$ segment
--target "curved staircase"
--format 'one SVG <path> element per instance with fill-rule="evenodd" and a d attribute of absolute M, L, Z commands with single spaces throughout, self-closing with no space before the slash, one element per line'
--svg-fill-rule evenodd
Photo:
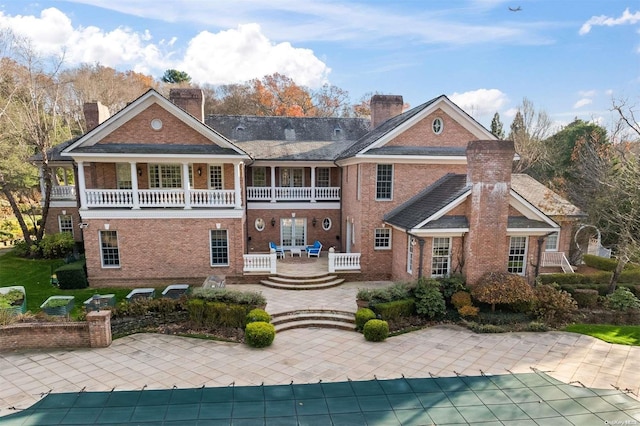
<path fill-rule="evenodd" d="M 260 281 L 261 284 L 268 287 L 285 290 L 317 290 L 329 288 L 337 286 L 343 283 L 346 280 L 339 278 L 335 275 L 324 273 L 324 274 L 305 276 L 304 277 L 281 274 L 275 274 L 266 279 Z"/>
<path fill-rule="evenodd" d="M 321 328 L 332 328 L 355 331 L 355 314 L 351 312 L 327 309 L 302 309 L 272 314 L 271 322 L 274 326 L 277 332 L 291 329 L 316 327 Z"/>

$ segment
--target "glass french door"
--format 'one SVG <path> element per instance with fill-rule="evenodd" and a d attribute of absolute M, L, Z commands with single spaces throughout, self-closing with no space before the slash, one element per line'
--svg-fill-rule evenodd
<path fill-rule="evenodd" d="M 281 168 L 280 173 L 281 187 L 304 187 L 304 169 L 300 168 Z"/>
<path fill-rule="evenodd" d="M 306 218 L 281 218 L 281 245 L 285 247 L 298 247 L 306 245 Z"/>

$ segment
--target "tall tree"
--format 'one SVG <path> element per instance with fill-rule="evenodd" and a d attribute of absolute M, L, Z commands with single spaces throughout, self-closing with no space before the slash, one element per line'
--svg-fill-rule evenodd
<path fill-rule="evenodd" d="M 503 128 L 503 124 L 500 119 L 499 113 L 497 112 L 496 112 L 493 117 L 492 121 L 491 122 L 491 133 L 499 139 L 504 139 L 505 137 L 505 133 Z"/>
<path fill-rule="evenodd" d="M 543 142 L 552 131 L 552 123 L 547 113 L 543 110 L 536 111 L 534 104 L 529 99 L 524 98 L 521 105 L 518 106 L 516 115 L 512 123 L 510 132 L 508 138 L 514 141 L 516 150 L 520 158 L 520 160 L 514 164 L 514 172 L 521 173 L 528 172 L 535 167 L 544 167 L 548 162 L 548 155 Z"/>
<path fill-rule="evenodd" d="M 161 79 L 164 83 L 175 84 L 182 84 L 180 83 L 188 84 L 191 82 L 191 78 L 186 72 L 173 69 L 167 69 L 164 73 Z"/>

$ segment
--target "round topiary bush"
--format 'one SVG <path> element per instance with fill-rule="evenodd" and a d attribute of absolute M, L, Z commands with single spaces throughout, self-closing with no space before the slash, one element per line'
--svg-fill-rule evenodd
<path fill-rule="evenodd" d="M 247 324 L 245 331 L 245 341 L 249 346 L 257 348 L 267 347 L 267 346 L 271 345 L 275 337 L 275 328 L 273 325 L 266 322 L 259 321 Z"/>
<path fill-rule="evenodd" d="M 367 308 L 360 308 L 356 313 L 356 330 L 362 331 L 365 324 L 372 319 L 376 319 L 376 315 L 371 309 Z"/>
<path fill-rule="evenodd" d="M 527 282 L 524 277 L 506 272 L 490 272 L 484 274 L 472 288 L 472 296 L 477 300 L 491 305 L 492 311 L 495 311 L 495 304 L 515 305 L 520 303 L 525 304 L 530 304 L 535 298 L 532 288 Z"/>
<path fill-rule="evenodd" d="M 265 310 L 256 308 L 252 310 L 247 314 L 246 318 L 246 322 L 247 324 L 255 322 L 263 322 L 270 323 L 271 319 L 271 316 Z"/>
<path fill-rule="evenodd" d="M 389 331 L 389 327 L 387 322 L 382 320 L 371 319 L 364 325 L 363 332 L 365 339 L 368 341 L 376 342 L 383 341 L 388 337 Z"/>

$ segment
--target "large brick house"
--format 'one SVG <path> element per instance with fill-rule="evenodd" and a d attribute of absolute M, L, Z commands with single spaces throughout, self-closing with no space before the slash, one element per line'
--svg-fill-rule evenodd
<path fill-rule="evenodd" d="M 169 284 L 176 282 L 200 283 L 209 275 L 240 277 L 248 273 L 277 271 L 276 255 L 269 252 L 269 241 L 290 251 L 320 241 L 323 246 L 322 257 L 329 255 L 334 268 L 360 272 L 351 279 L 405 279 L 463 273 L 471 284 L 485 271 L 501 270 L 532 277 L 549 267 L 570 269 L 567 259 L 573 227 L 583 214 L 575 207 L 528 176 L 510 173 L 515 156 L 513 142 L 498 139 L 443 95 L 402 113 L 403 97 L 376 95 L 371 100 L 371 119 L 232 116 L 204 116 L 202 91 L 195 89 L 173 89 L 168 100 L 152 89 L 112 116 L 98 103 L 84 105 L 89 132 L 52 150 L 50 157 L 58 179 L 53 189 L 47 232 L 71 231 L 76 239 L 84 242 L 91 285 Z"/>

